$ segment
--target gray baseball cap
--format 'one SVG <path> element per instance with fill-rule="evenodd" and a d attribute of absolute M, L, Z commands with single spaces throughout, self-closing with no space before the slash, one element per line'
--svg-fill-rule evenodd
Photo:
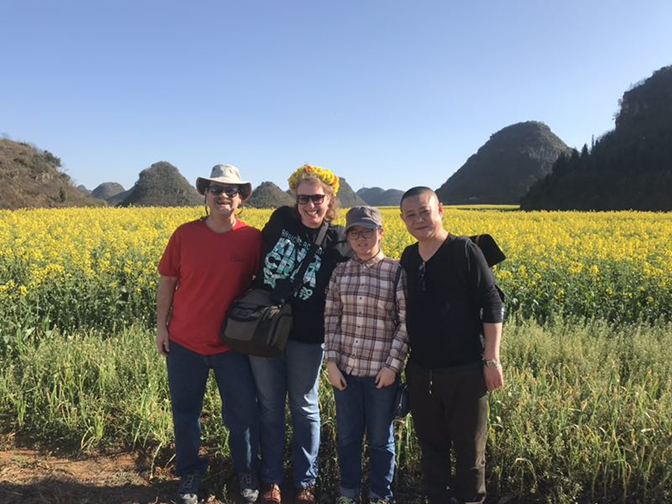
<path fill-rule="evenodd" d="M 346 231 L 355 226 L 360 226 L 372 229 L 382 228 L 382 218 L 377 208 L 368 206 L 354 206 L 346 213 Z"/>
<path fill-rule="evenodd" d="M 211 182 L 226 184 L 238 185 L 239 187 L 242 200 L 246 200 L 250 197 L 252 190 L 252 186 L 250 182 L 242 180 L 239 169 L 233 165 L 219 164 L 212 167 L 210 178 L 198 177 L 196 183 L 196 187 L 199 193 L 203 195 Z"/>

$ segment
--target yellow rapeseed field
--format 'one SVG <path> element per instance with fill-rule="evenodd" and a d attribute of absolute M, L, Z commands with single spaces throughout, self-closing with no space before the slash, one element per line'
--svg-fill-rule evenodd
<path fill-rule="evenodd" d="M 507 388 L 489 396 L 488 488 L 493 494 L 533 502 L 671 502 L 669 467 L 672 427 L 672 214 L 638 213 L 521 212 L 508 208 L 447 208 L 444 225 L 454 234 L 491 233 L 509 257 L 495 271 L 507 298 L 508 313 L 516 315 L 507 321 L 503 351 Z M 164 454 L 174 440 L 165 362 L 153 345 L 157 263 L 172 231 L 181 223 L 203 216 L 202 208 L 0 210 L 0 429 L 49 446 L 78 446 L 84 451 L 113 447 L 142 447 L 145 453 Z M 398 501 L 414 502 L 420 483 L 420 450 L 413 432 L 411 416 L 396 422 Z M 320 471 L 323 495 L 337 488 L 337 443 L 331 387 L 322 375 L 319 404 L 323 418 Z M 204 406 L 203 442 L 210 453 L 228 458 L 228 434 L 221 421 L 221 403 L 214 382 L 210 380 Z M 396 259 L 411 241 L 394 207 L 383 209 L 385 252 Z M 254 227 L 263 227 L 271 211 L 245 210 L 241 217 Z"/>
<path fill-rule="evenodd" d="M 445 213 L 445 225 L 450 232 L 457 234 L 491 233 L 509 257 L 495 270 L 498 280 L 507 297 L 509 312 L 542 319 L 554 314 L 602 318 L 620 321 L 642 319 L 672 319 L 672 214 L 631 212 L 588 213 L 572 212 L 520 212 L 512 210 L 448 208 Z M 88 209 L 48 209 L 0 211 L 0 306 L 3 331 L 25 326 L 106 327 L 139 322 L 151 323 L 157 274 L 156 265 L 172 231 L 181 223 L 201 217 L 204 213 L 202 208 L 92 208 Z M 389 257 L 398 258 L 406 245 L 413 242 L 394 208 L 382 210 L 385 227 L 384 248 Z M 272 211 L 246 209 L 240 218 L 261 229 Z"/>

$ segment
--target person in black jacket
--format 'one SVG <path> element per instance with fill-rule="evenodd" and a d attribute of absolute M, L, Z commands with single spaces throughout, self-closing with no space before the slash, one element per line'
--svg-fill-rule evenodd
<path fill-rule="evenodd" d="M 285 403 L 289 397 L 293 436 L 292 444 L 293 482 L 297 490 L 297 502 L 301 504 L 314 502 L 317 473 L 317 460 L 320 437 L 320 417 L 318 401 L 318 382 L 324 350 L 324 313 L 327 287 L 332 272 L 338 263 L 345 261 L 352 255 L 343 227 L 330 224 L 336 215 L 339 178 L 330 171 L 319 167 L 304 165 L 295 171 L 289 180 L 290 188 L 296 195 L 297 206 L 277 208 L 262 231 L 262 267 L 255 280 L 254 287 L 271 290 L 292 280 L 308 250 L 315 240 L 324 222 L 328 225 L 326 235 L 305 273 L 301 287 L 290 300 L 293 317 L 293 327 L 283 355 L 277 358 L 250 357 L 258 398 L 261 406 L 262 502 L 278 504 L 282 501 L 280 488 L 284 478 Z"/>
<path fill-rule="evenodd" d="M 422 452 L 422 467 L 429 504 L 464 503 L 481 503 L 485 497 L 485 448 L 487 429 L 487 393 L 503 386 L 504 378 L 499 355 L 503 316 L 503 305 L 491 271 L 478 246 L 469 240 L 458 239 L 443 228 L 443 207 L 434 191 L 425 187 L 414 187 L 403 194 L 401 202 L 401 217 L 409 232 L 419 241 L 404 250 L 401 261 L 408 277 L 407 326 L 411 351 L 406 370 L 410 404 L 416 433 Z M 455 457 L 455 478 L 451 481 L 451 448 Z"/>

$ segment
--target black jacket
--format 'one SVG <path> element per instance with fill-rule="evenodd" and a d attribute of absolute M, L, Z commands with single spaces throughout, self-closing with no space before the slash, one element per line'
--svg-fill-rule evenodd
<path fill-rule="evenodd" d="M 496 323 L 503 321 L 503 305 L 492 273 L 479 247 L 471 241 L 458 240 L 455 235 L 449 235 L 437 252 L 425 263 L 420 256 L 417 243 L 406 248 L 402 254 L 401 263 L 406 270 L 408 279 L 407 314 L 407 327 L 412 359 L 425 367 L 432 368 L 450 367 L 477 361 L 482 358 L 483 344 L 481 337 L 481 322 Z M 466 246 L 466 261 L 457 260 L 456 255 L 465 253 Z M 460 263 L 467 269 L 466 274 L 456 271 Z"/>
<path fill-rule="evenodd" d="M 288 338 L 306 343 L 324 343 L 324 312 L 326 297 L 326 291 L 331 274 L 337 264 L 346 260 L 353 254 L 347 241 L 343 227 L 330 224 L 324 240 L 307 270 L 301 288 L 290 300 L 293 316 L 293 329 Z M 302 224 L 294 209 L 286 206 L 275 210 L 262 231 L 263 248 L 261 269 L 254 282 L 254 287 L 272 290 L 278 281 L 285 279 L 293 279 L 301 262 L 320 229 L 311 229 Z"/>

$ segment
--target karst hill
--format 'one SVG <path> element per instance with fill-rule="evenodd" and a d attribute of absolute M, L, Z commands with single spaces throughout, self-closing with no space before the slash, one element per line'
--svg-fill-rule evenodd
<path fill-rule="evenodd" d="M 44 207 L 52 208 L 57 207 L 96 206 L 102 203 L 74 186 L 73 182 L 68 175 L 60 170 L 61 160 L 50 152 L 45 150 L 41 150 L 27 143 L 17 142 L 7 139 L 0 139 L 0 208 L 7 209 Z"/>
<path fill-rule="evenodd" d="M 204 199 L 188 181 L 183 177 L 175 166 L 165 161 L 161 161 L 153 164 L 141 172 L 137 181 L 128 195 L 118 206 L 158 206 L 162 207 L 175 206 L 194 206 L 203 204 Z"/>
<path fill-rule="evenodd" d="M 357 195 L 361 197 L 368 205 L 375 206 L 398 206 L 404 193 L 405 192 L 397 189 L 385 189 L 378 187 L 365 188 L 367 187 L 357 190 Z"/>
<path fill-rule="evenodd" d="M 342 208 L 349 208 L 355 206 L 366 205 L 366 202 L 362 198 L 358 196 L 348 183 L 344 177 L 340 177 L 340 187 L 337 196 L 338 199 Z"/>
<path fill-rule="evenodd" d="M 93 197 L 104 200 L 109 203 L 117 196 L 125 191 L 124 187 L 120 184 L 115 182 L 105 182 L 100 184 L 94 189 L 90 193 Z"/>
<path fill-rule="evenodd" d="M 526 121 L 508 126 L 497 132 L 448 179 L 436 192 L 444 204 L 516 204 L 534 182 L 549 173 L 552 165 L 562 153 L 569 152 L 569 148 L 546 124 L 536 121 Z"/>
<path fill-rule="evenodd" d="M 262 183 L 254 189 L 250 198 L 245 204 L 246 205 L 253 208 L 277 208 L 283 206 L 291 206 L 295 203 L 294 198 L 284 191 L 278 186 L 272 182 L 267 181 Z"/>

